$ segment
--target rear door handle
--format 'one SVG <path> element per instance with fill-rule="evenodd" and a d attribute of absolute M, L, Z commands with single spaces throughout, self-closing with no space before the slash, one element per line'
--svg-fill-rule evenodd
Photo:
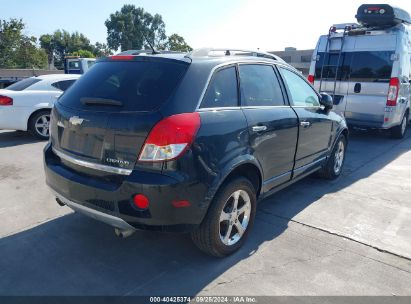
<path fill-rule="evenodd" d="M 311 123 L 307 121 L 302 121 L 300 122 L 300 126 L 301 126 L 305 128 L 312 126 L 311 125 Z"/>
<path fill-rule="evenodd" d="M 267 126 L 261 125 L 263 126 L 253 126 L 252 129 L 253 132 L 261 132 L 267 130 Z"/>

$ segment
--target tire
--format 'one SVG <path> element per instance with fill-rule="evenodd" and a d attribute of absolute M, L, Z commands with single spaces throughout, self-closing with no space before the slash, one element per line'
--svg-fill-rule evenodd
<path fill-rule="evenodd" d="M 319 176 L 326 179 L 333 180 L 339 177 L 342 173 L 345 161 L 345 156 L 347 144 L 347 140 L 344 135 L 340 135 L 327 161 L 323 167 L 319 172 Z"/>
<path fill-rule="evenodd" d="M 391 133 L 391 137 L 397 139 L 402 139 L 405 135 L 407 130 L 408 124 L 408 112 L 406 112 L 402 120 L 400 125 L 392 128 L 390 129 Z"/>
<path fill-rule="evenodd" d="M 197 247 L 204 252 L 209 255 L 217 257 L 224 257 L 234 253 L 243 245 L 253 225 L 256 211 L 256 191 L 250 181 L 243 177 L 237 177 L 221 187 L 210 205 L 206 216 L 198 229 L 191 233 L 192 240 Z M 239 208 L 233 209 L 236 200 Z M 239 230 L 243 230 L 242 235 Z"/>
<path fill-rule="evenodd" d="M 48 140 L 49 136 L 50 111 L 51 110 L 42 110 L 37 112 L 31 117 L 30 117 L 28 125 L 29 132 L 34 136 L 42 140 Z"/>

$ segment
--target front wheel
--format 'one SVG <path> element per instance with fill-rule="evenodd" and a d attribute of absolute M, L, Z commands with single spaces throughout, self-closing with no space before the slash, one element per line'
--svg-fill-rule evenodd
<path fill-rule="evenodd" d="M 345 156 L 347 141 L 345 135 L 340 135 L 326 163 L 323 168 L 319 171 L 319 175 L 324 178 L 329 179 L 336 179 L 341 175 L 343 168 L 345 160 Z"/>
<path fill-rule="evenodd" d="M 248 179 L 240 177 L 231 181 L 220 189 L 211 204 L 207 214 L 201 225 L 196 231 L 192 232 L 192 240 L 200 250 L 212 256 L 221 257 L 227 256 L 238 250 L 244 242 L 253 224 L 256 210 L 256 195 L 254 187 Z"/>

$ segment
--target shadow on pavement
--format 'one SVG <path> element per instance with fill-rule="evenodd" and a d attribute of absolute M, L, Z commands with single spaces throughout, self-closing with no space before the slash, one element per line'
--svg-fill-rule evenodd
<path fill-rule="evenodd" d="M 0 148 L 10 147 L 27 144 L 38 142 L 41 142 L 28 132 L 20 131 L 1 131 L 0 129 Z"/>
<path fill-rule="evenodd" d="M 288 228 L 283 221 L 269 226 L 258 220 L 267 210 L 274 214 L 281 214 L 289 220 L 325 194 L 343 189 L 358 179 L 366 178 L 389 163 L 411 147 L 411 140 L 395 141 L 387 139 L 385 135 L 360 134 L 351 135 L 349 150 L 347 157 L 347 171 L 339 180 L 331 182 L 309 177 L 261 202 L 254 228 L 245 245 L 239 252 L 225 259 L 216 259 L 204 255 L 194 247 L 187 234 L 166 234 L 151 232 L 138 232 L 125 240 L 117 238 L 110 227 L 78 214 L 70 214 L 39 225 L 33 228 L 0 239 L 0 295 L 180 295 L 195 295 L 215 279 L 233 266 L 258 251 L 263 243 L 274 239 Z M 364 166 L 367 162 L 377 159 L 371 166 Z M 24 137 L 17 137 L 16 142 L 24 141 Z M 404 145 L 404 149 L 395 148 L 400 144 Z M 0 134 L 3 138 L 12 135 Z M 356 179 L 350 178 L 355 173 Z"/>

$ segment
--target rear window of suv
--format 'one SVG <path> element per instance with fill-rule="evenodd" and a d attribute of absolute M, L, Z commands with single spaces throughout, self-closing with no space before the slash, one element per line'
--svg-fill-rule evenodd
<path fill-rule="evenodd" d="M 176 87 L 186 70 L 188 64 L 182 63 L 166 62 L 162 60 L 157 61 L 104 61 L 96 63 L 90 71 L 74 83 L 71 89 L 66 92 L 60 99 L 59 102 L 67 107 L 93 110 L 112 111 L 153 111 L 163 104 L 170 96 Z M 107 101 L 115 101 L 110 104 L 99 103 L 100 100 Z M 84 103 L 84 100 L 90 100 L 95 102 Z"/>

